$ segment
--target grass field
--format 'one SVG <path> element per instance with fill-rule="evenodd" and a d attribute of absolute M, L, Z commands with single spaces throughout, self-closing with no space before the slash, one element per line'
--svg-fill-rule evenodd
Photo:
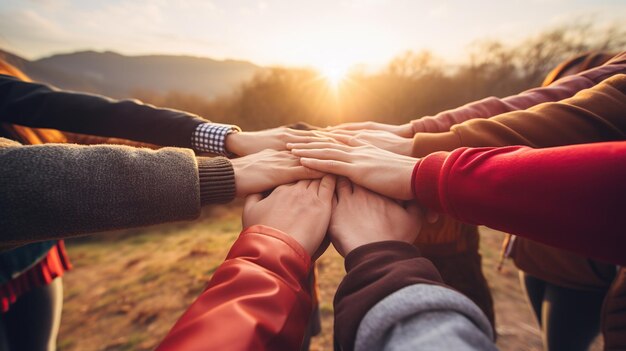
<path fill-rule="evenodd" d="M 65 301 L 59 343 L 60 351 L 121 350 L 151 350 L 156 346 L 186 308 L 202 290 L 227 253 L 240 230 L 240 205 L 207 208 L 202 217 L 196 222 L 171 224 L 140 229 L 105 233 L 70 241 L 67 248 L 75 268 L 64 277 Z M 503 234 L 486 228 L 481 228 L 481 252 L 484 258 L 483 265 L 495 299 L 498 339 L 497 344 L 501 350 L 541 350 L 541 343 L 538 329 L 519 287 L 516 270 L 508 261 L 503 272 L 496 272 L 495 266 Z M 342 259 L 332 247 L 318 261 L 321 298 L 322 334 L 313 338 L 311 350 L 332 350 L 333 307 L 332 301 L 335 290 L 344 274 Z M 593 348 L 600 351 L 600 342 Z"/>

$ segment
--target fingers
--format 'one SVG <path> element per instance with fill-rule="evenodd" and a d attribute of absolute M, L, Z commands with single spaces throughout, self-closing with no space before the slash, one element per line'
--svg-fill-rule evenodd
<path fill-rule="evenodd" d="M 353 146 L 360 146 L 368 144 L 361 140 L 356 136 L 358 132 L 352 131 L 331 131 L 333 132 L 328 132 L 322 133 L 326 136 L 332 139 L 336 143 L 338 142 L 346 145 Z"/>
<path fill-rule="evenodd" d="M 327 235 L 326 235 L 323 240 L 322 242 L 316 251 L 312 256 L 312 262 L 314 262 L 320 257 L 321 257 L 330 245 L 331 241 L 329 236 Z"/>
<path fill-rule="evenodd" d="M 286 130 L 289 134 L 297 136 L 311 136 L 315 134 L 315 131 L 313 130 L 304 130 L 289 128 L 283 129 Z"/>
<path fill-rule="evenodd" d="M 291 168 L 288 172 L 290 172 L 291 176 L 290 178 L 293 182 L 304 179 L 308 179 L 309 180 L 322 178 L 326 173 L 319 171 L 314 168 L 309 168 L 303 165 Z"/>
<path fill-rule="evenodd" d="M 407 213 L 413 218 L 416 219 L 417 227 L 417 233 L 421 232 L 421 229 L 423 225 L 424 212 L 422 208 L 419 207 L 416 201 L 411 201 L 406 208 Z"/>
<path fill-rule="evenodd" d="M 319 172 L 325 173 L 329 173 L 333 174 L 347 177 L 351 177 L 352 173 L 352 168 L 349 163 L 333 160 L 322 160 L 311 158 L 301 158 L 300 161 L 303 166 Z"/>
<path fill-rule="evenodd" d="M 336 141 L 332 138 L 328 136 L 289 136 L 285 139 L 287 143 L 308 143 L 321 142 L 336 143 Z"/>
<path fill-rule="evenodd" d="M 344 162 L 349 163 L 352 158 L 349 153 L 340 150 L 330 149 L 304 149 L 300 150 L 294 150 L 292 151 L 295 156 L 307 158 L 312 158 L 320 160 L 332 160 Z"/>
<path fill-rule="evenodd" d="M 323 135 L 322 131 L 316 130 L 304 130 L 290 129 L 286 129 L 286 131 L 284 134 L 286 143 L 287 142 L 297 143 L 302 142 L 309 142 L 322 141 L 333 142 L 333 140 L 327 136 Z"/>
<path fill-rule="evenodd" d="M 352 183 L 352 194 L 356 197 L 354 198 L 367 200 L 369 198 L 374 197 L 378 197 L 391 201 L 390 199 L 385 196 L 379 194 L 371 191 L 368 189 L 359 185 Z"/>
<path fill-rule="evenodd" d="M 262 195 L 266 198 L 272 196 L 278 196 L 286 192 L 289 192 L 291 188 L 296 187 L 298 183 L 296 182 L 297 180 L 296 181 L 288 183 L 274 185 L 273 190 L 271 187 L 270 189 L 265 191 Z"/>
<path fill-rule="evenodd" d="M 252 195 L 248 195 L 245 200 L 244 209 L 248 208 L 254 205 L 263 199 L 263 196 L 260 194 L 250 194 Z"/>
<path fill-rule="evenodd" d="M 439 219 L 439 213 L 436 212 L 431 210 L 427 210 L 426 213 L 425 220 L 426 218 L 427 223 L 432 224 L 436 223 Z"/>
<path fill-rule="evenodd" d="M 336 130 L 340 129 L 345 130 L 356 130 L 367 129 L 367 122 L 357 122 L 355 123 L 346 123 L 340 124 L 336 126 L 332 126 L 327 129 L 331 130 Z"/>
<path fill-rule="evenodd" d="M 318 196 L 325 202 L 330 202 L 332 199 L 334 194 L 336 181 L 336 177 L 333 175 L 325 175 L 319 182 L 318 192 Z"/>
<path fill-rule="evenodd" d="M 347 178 L 343 177 L 339 177 L 338 181 L 337 179 L 336 191 L 338 199 L 341 199 L 352 194 L 353 191 L 352 184 Z"/>
<path fill-rule="evenodd" d="M 418 205 L 416 201 L 411 201 L 409 202 L 408 202 L 405 208 L 407 212 L 408 213 L 412 216 L 421 218 L 422 217 L 424 212 Z"/>
<path fill-rule="evenodd" d="M 344 151 L 350 151 L 352 147 L 336 143 L 328 142 L 314 142 L 312 143 L 287 143 L 286 146 L 289 149 L 293 150 L 312 149 L 332 149 Z"/>
<path fill-rule="evenodd" d="M 313 187 L 311 186 L 315 186 L 314 183 L 318 183 L 320 181 L 318 180 L 305 179 L 301 180 L 296 183 L 296 187 L 299 187 L 303 189 L 307 189 Z"/>
<path fill-rule="evenodd" d="M 356 134 L 363 132 L 360 130 L 351 130 L 339 129 L 336 129 L 332 130 L 319 132 L 319 134 L 326 135 L 334 135 L 338 134 L 345 135 L 358 135 Z"/>

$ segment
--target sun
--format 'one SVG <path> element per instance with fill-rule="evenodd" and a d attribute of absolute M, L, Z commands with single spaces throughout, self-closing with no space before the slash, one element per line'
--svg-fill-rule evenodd
<path fill-rule="evenodd" d="M 346 80 L 347 76 L 350 66 L 337 63 L 329 63 L 321 66 L 318 69 L 323 77 L 328 83 L 333 90 L 337 91 L 342 83 Z"/>

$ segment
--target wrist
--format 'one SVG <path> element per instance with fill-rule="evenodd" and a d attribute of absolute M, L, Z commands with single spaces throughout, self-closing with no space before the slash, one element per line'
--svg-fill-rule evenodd
<path fill-rule="evenodd" d="M 252 228 L 263 228 L 276 232 L 280 232 L 284 236 L 290 238 L 291 246 L 297 246 L 309 255 L 307 256 L 311 258 L 319 246 L 311 237 L 311 233 L 300 228 L 300 226 L 294 226 L 288 222 L 272 220 L 268 218 L 260 219 L 252 224 L 248 223 L 244 223 L 245 231 L 249 231 Z"/>
<path fill-rule="evenodd" d="M 245 132 L 238 131 L 234 131 L 225 136 L 225 147 L 226 151 L 232 154 L 239 156 L 243 156 L 242 146 L 243 148 L 243 141 L 241 140 L 245 138 Z"/>
<path fill-rule="evenodd" d="M 413 185 L 414 172 L 416 167 L 420 160 L 418 159 L 408 157 L 402 161 L 400 168 L 397 173 L 398 176 L 396 184 L 399 184 L 399 199 L 404 200 L 411 200 L 415 198 L 415 195 Z"/>
<path fill-rule="evenodd" d="M 410 122 L 399 126 L 395 133 L 399 136 L 406 138 L 411 138 L 414 136 L 413 127 L 411 123 Z"/>
<path fill-rule="evenodd" d="M 246 157 L 236 158 L 231 160 L 232 168 L 233 166 L 234 178 L 235 196 L 240 197 L 248 195 L 248 191 L 246 189 L 244 176 L 242 175 L 246 172 L 243 170 L 246 166 Z"/>
<path fill-rule="evenodd" d="M 413 145 L 413 139 L 411 138 L 407 138 L 403 137 L 398 143 L 397 149 L 394 151 L 399 154 L 407 156 L 411 156 L 412 155 Z"/>

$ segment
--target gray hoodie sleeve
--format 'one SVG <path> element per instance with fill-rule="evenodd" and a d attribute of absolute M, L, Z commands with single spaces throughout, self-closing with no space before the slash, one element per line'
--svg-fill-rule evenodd
<path fill-rule="evenodd" d="M 371 308 L 364 317 L 359 326 L 355 343 L 355 350 L 497 350 L 493 340 L 493 334 L 491 326 L 485 315 L 473 302 L 463 295 L 447 287 L 425 284 L 414 284 L 401 289 L 386 297 Z"/>
<path fill-rule="evenodd" d="M 63 144 L 52 144 L 25 146 L 0 138 L 0 246 L 9 247 L 39 240 L 58 239 L 93 232 L 193 219 L 199 216 L 201 203 L 222 202 L 231 199 L 234 192 L 234 183 L 231 163 L 222 158 L 202 159 L 199 170 L 198 160 L 190 149 L 166 148 L 157 151 L 120 146 L 83 146 Z"/>

